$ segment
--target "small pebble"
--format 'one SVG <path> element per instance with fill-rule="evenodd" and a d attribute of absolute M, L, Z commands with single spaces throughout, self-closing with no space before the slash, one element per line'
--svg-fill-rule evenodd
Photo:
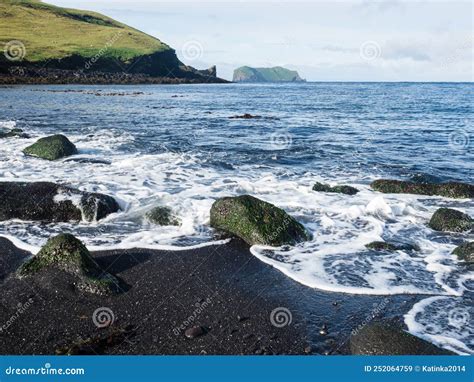
<path fill-rule="evenodd" d="M 199 326 L 194 326 L 196 327 L 188 328 L 185 332 L 185 336 L 190 339 L 192 339 L 200 336 L 206 333 L 203 327 Z"/>

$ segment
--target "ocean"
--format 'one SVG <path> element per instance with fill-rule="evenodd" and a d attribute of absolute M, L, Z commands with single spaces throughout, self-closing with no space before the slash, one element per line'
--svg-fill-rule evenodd
<path fill-rule="evenodd" d="M 71 232 L 84 241 L 90 250 L 139 247 L 178 251 L 183 249 L 210 245 L 218 240 L 209 224 L 209 209 L 218 197 L 250 194 L 283 208 L 303 224 L 313 235 L 313 240 L 291 247 L 275 248 L 252 246 L 252 254 L 307 287 L 333 292 L 375 295 L 412 294 L 426 296 L 404 316 L 409 332 L 462 354 L 474 354 L 474 272 L 450 254 L 459 243 L 474 240 L 474 233 L 449 234 L 432 231 L 426 224 L 438 207 L 452 207 L 474 216 L 473 200 L 396 194 L 381 194 L 370 189 L 369 183 L 379 177 L 428 182 L 459 181 L 473 183 L 474 164 L 474 85 L 459 83 L 303 83 L 299 84 L 255 84 L 108 86 L 24 86 L 0 88 L 0 128 L 22 128 L 31 138 L 0 139 L 0 181 L 50 181 L 67 184 L 82 190 L 106 193 L 117 199 L 123 210 L 98 222 L 40 224 L 21 221 L 0 222 L 0 235 L 8 238 L 20 247 L 36 253 L 50 236 L 62 232 Z M 20 151 L 40 137 L 58 133 L 64 134 L 78 147 L 79 155 L 52 162 L 24 156 Z M 162 227 L 150 224 L 143 215 L 156 205 L 169 206 L 181 221 L 180 225 Z M 384 254 L 368 251 L 364 245 L 377 240 L 415 244 L 420 251 L 399 251 Z M 354 196 L 312 192 L 314 182 L 352 185 L 361 191 Z M 245 119 L 230 117 L 246 113 L 260 117 Z"/>

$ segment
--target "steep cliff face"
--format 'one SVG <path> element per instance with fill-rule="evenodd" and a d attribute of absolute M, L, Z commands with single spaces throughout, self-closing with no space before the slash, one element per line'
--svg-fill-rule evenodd
<path fill-rule="evenodd" d="M 132 77 L 137 74 L 153 77 L 161 77 L 208 82 L 217 82 L 215 67 L 205 71 L 200 71 L 185 65 L 178 59 L 174 50 L 160 40 L 98 13 L 57 7 L 35 0 L 0 0 L 0 42 L 4 51 L 0 58 L 0 74 L 4 76 L 12 75 L 22 77 L 18 74 L 30 73 L 35 69 L 42 73 L 50 71 L 61 76 L 64 71 L 80 71 L 74 77 L 81 78 L 90 73 L 125 73 Z"/>
<path fill-rule="evenodd" d="M 234 70 L 233 78 L 233 82 L 302 82 L 306 81 L 300 77 L 297 71 L 293 71 L 282 67 L 262 68 L 255 68 L 244 66 Z"/>

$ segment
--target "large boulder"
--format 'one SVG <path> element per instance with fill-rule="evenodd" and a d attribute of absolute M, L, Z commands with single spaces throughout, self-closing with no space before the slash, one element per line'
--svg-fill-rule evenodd
<path fill-rule="evenodd" d="M 441 349 L 426 341 L 410 334 L 397 327 L 392 326 L 388 323 L 383 323 L 377 322 L 367 324 L 359 330 L 353 331 L 350 340 L 350 349 L 352 354 L 357 355 L 445 355 L 454 353 Z"/>
<path fill-rule="evenodd" d="M 117 292 L 119 289 L 119 282 L 115 277 L 104 271 L 98 265 L 82 242 L 70 234 L 61 234 L 48 240 L 46 244 L 37 255 L 32 258 L 20 267 L 19 272 L 19 277 L 27 277 L 37 273 L 47 268 L 54 268 L 65 272 L 73 276 L 76 280 L 75 285 L 79 290 L 102 295 Z"/>
<path fill-rule="evenodd" d="M 437 231 L 454 232 L 463 232 L 471 230 L 473 226 L 474 222 L 472 218 L 468 215 L 460 211 L 448 208 L 439 208 L 433 215 L 429 223 L 429 225 L 432 229 Z"/>
<path fill-rule="evenodd" d="M 115 199 L 105 194 L 83 192 L 76 189 L 48 182 L 0 182 L 0 221 L 16 219 L 35 221 L 57 222 L 76 221 L 84 220 L 87 221 L 96 221 L 101 219 L 112 213 L 117 212 L 120 208 Z"/>
<path fill-rule="evenodd" d="M 432 196 L 436 195 L 451 198 L 474 198 L 474 185 L 457 182 L 452 182 L 436 184 L 426 183 L 416 183 L 404 181 L 380 179 L 382 180 L 377 180 L 371 183 L 371 187 L 375 190 L 384 193 L 398 193 L 415 194 Z"/>
<path fill-rule="evenodd" d="M 287 244 L 294 244 L 301 241 L 308 240 L 310 236 L 303 226 L 283 210 L 267 202 L 258 199 L 249 195 L 244 195 L 236 197 L 227 197 L 219 199 L 211 206 L 210 219 L 211 226 L 217 229 L 226 231 L 241 238 L 250 245 L 257 244 L 275 246 L 279 246 Z"/>
<path fill-rule="evenodd" d="M 454 249 L 453 254 L 457 256 L 459 260 L 469 263 L 474 263 L 474 242 L 466 242 L 459 246 Z"/>
<path fill-rule="evenodd" d="M 76 146 L 70 142 L 68 138 L 60 134 L 42 138 L 32 145 L 25 148 L 22 152 L 28 155 L 33 156 L 48 160 L 55 160 L 64 157 L 76 154 L 78 153 Z"/>
<path fill-rule="evenodd" d="M 151 223 L 164 226 L 175 226 L 179 225 L 179 221 L 170 208 L 162 206 L 157 206 L 152 209 L 146 213 L 145 218 Z"/>
<path fill-rule="evenodd" d="M 351 186 L 345 185 L 332 186 L 325 184 L 317 182 L 313 186 L 312 190 L 315 191 L 333 193 L 340 193 L 348 195 L 353 195 L 358 194 L 359 190 Z"/>

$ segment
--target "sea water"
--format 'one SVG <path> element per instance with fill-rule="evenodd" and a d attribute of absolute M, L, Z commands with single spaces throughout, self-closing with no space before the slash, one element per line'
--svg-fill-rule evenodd
<path fill-rule="evenodd" d="M 25 249 L 36 253 L 49 237 L 60 232 L 72 232 L 92 250 L 135 247 L 178 250 L 220 243 L 209 225 L 209 210 L 218 197 L 250 194 L 283 208 L 303 224 L 314 235 L 312 240 L 292 247 L 276 248 L 252 246 L 252 254 L 302 284 L 327 291 L 372 295 L 412 294 L 427 295 L 404 318 L 411 332 L 459 353 L 474 353 L 474 273 L 450 254 L 457 244 L 474 239 L 473 233 L 449 234 L 432 231 L 426 224 L 438 207 L 455 208 L 474 216 L 474 200 L 378 193 L 368 186 L 373 179 L 386 178 L 436 182 L 453 180 L 473 183 L 474 135 L 473 84 L 373 83 L 305 83 L 274 85 L 93 86 L 22 86 L 0 89 L 0 129 L 20 128 L 30 135 L 29 139 L 12 138 L 0 140 L 0 181 L 51 181 L 66 184 L 83 190 L 108 194 L 117 199 L 123 210 L 97 222 L 40 224 L 15 220 L 0 223 L 0 234 Z M 24 156 L 22 150 L 41 136 L 63 133 L 78 147 L 79 155 L 52 162 Z M 180 225 L 163 227 L 150 224 L 143 216 L 156 205 L 169 206 L 180 220 Z M 365 244 L 376 240 L 414 244 L 421 250 L 378 253 L 367 250 Z M 314 182 L 352 185 L 361 191 L 355 196 L 312 192 Z M 260 116 L 254 119 L 228 118 L 245 113 Z"/>

